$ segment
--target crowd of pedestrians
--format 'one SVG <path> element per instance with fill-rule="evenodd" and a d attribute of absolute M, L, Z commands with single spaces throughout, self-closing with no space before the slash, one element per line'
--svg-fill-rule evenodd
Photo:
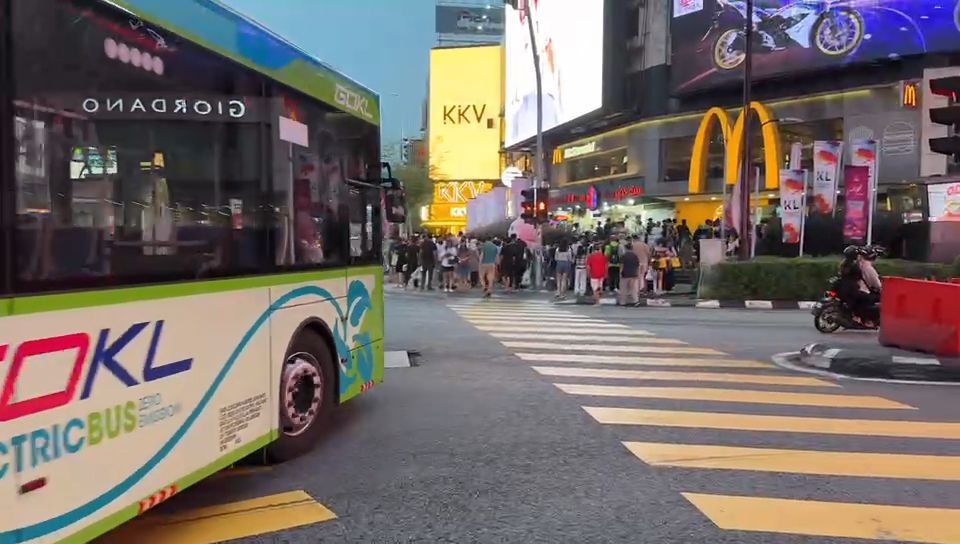
<path fill-rule="evenodd" d="M 466 291 L 482 287 L 484 296 L 489 297 L 497 285 L 501 285 L 506 292 L 514 292 L 522 287 L 533 256 L 526 243 L 513 235 L 502 239 L 498 237 L 480 239 L 466 237 L 462 233 L 457 236 L 435 236 L 425 233 L 393 241 L 389 249 L 391 281 L 400 288 L 427 291 L 435 290 L 435 279 L 439 277 L 440 288 L 443 292 Z"/>

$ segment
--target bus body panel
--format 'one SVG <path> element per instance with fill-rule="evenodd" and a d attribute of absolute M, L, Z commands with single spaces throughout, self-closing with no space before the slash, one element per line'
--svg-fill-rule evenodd
<path fill-rule="evenodd" d="M 84 542 L 149 509 L 210 474 L 267 444 L 277 436 L 279 372 L 292 337 L 305 320 L 321 319 L 346 347 L 346 362 L 339 364 L 341 383 L 349 383 L 346 399 L 382 379 L 382 289 L 378 266 L 352 270 L 345 298 L 322 298 L 328 293 L 342 292 L 344 281 L 334 270 L 316 273 L 330 279 L 287 284 L 259 287 L 0 318 L 0 346 L 7 345 L 0 371 L 0 388 L 11 382 L 15 394 L 5 401 L 0 394 L 0 445 L 0 467 L 8 467 L 0 482 L 0 508 L 18 515 L 0 517 L 0 542 Z M 47 485 L 31 493 L 18 494 L 19 485 L 45 477 Z"/>

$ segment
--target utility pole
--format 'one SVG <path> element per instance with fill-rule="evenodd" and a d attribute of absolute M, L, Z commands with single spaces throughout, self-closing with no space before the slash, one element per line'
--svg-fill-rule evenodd
<path fill-rule="evenodd" d="M 536 85 L 537 128 L 536 137 L 534 167 L 534 181 L 533 185 L 534 193 L 534 201 L 538 203 L 537 191 L 542 181 L 543 167 L 543 144 L 542 123 L 543 119 L 542 86 L 542 79 L 539 54 L 531 9 L 531 0 L 519 0 L 523 5 L 523 11 L 527 20 L 533 60 Z"/>
<path fill-rule="evenodd" d="M 749 241 L 752 237 L 750 215 L 750 194 L 748 182 L 751 168 L 751 125 L 752 113 L 750 109 L 751 100 L 753 32 L 753 0 L 746 0 L 746 11 L 744 35 L 744 54 L 743 108 L 742 113 L 744 122 L 740 176 L 740 222 L 738 226 L 739 242 L 739 260 L 749 260 L 751 251 Z"/>

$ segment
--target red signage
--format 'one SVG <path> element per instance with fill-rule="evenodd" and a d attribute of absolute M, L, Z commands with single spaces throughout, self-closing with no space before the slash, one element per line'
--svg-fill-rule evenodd
<path fill-rule="evenodd" d="M 611 200 L 618 201 L 641 196 L 645 193 L 642 186 L 638 185 L 627 185 L 618 187 L 611 191 L 603 191 L 604 198 Z M 562 195 L 560 199 L 563 202 L 568 204 L 583 203 L 590 203 L 590 198 L 589 192 L 581 194 L 573 193 L 567 193 Z"/>
<path fill-rule="evenodd" d="M 613 194 L 613 200 L 622 200 L 628 198 L 632 198 L 640 196 L 643 194 L 643 187 L 635 185 L 623 186 L 616 189 Z"/>

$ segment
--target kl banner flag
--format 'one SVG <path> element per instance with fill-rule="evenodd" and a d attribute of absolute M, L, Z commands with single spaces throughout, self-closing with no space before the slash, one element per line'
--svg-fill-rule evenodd
<path fill-rule="evenodd" d="M 839 178 L 843 144 L 841 141 L 815 141 L 813 149 L 813 198 L 816 211 L 821 214 L 832 214 L 836 205 L 836 194 Z"/>
<path fill-rule="evenodd" d="M 806 170 L 780 170 L 780 197 L 781 203 L 782 239 L 783 243 L 792 244 L 800 244 L 803 225 L 804 207 L 804 199 L 806 191 Z"/>
<path fill-rule="evenodd" d="M 868 167 L 848 165 L 844 169 L 844 175 L 846 207 L 843 232 L 846 239 L 862 241 L 866 239 L 866 235 L 869 210 L 868 209 L 868 195 L 870 191 L 870 171 Z"/>

